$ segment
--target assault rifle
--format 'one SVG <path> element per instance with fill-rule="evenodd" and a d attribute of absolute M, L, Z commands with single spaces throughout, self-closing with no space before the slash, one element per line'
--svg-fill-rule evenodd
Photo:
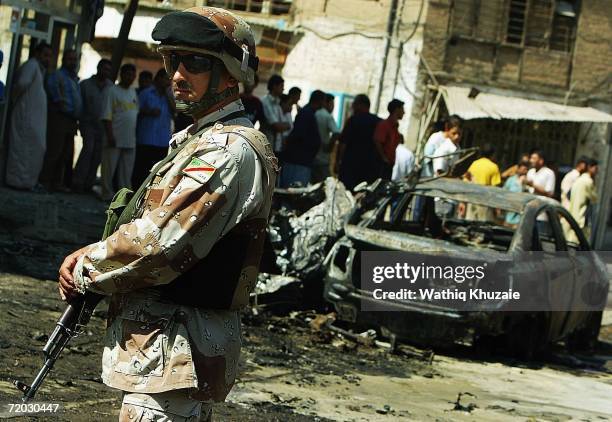
<path fill-rule="evenodd" d="M 57 322 L 54 330 L 43 349 L 43 365 L 34 380 L 30 386 L 20 381 L 14 381 L 14 385 L 23 393 L 22 401 L 26 402 L 33 399 L 44 380 L 53 367 L 56 361 L 67 344 L 71 339 L 76 337 L 83 332 L 83 328 L 87 325 L 95 308 L 104 296 L 86 291 L 85 295 L 79 295 L 70 301 L 64 312 Z"/>

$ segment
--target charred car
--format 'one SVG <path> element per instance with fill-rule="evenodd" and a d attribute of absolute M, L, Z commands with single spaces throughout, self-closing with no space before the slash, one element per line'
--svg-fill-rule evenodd
<path fill-rule="evenodd" d="M 569 213 L 556 200 L 524 193 L 512 193 L 496 187 L 488 187 L 449 178 L 439 178 L 415 182 L 378 182 L 358 190 L 355 206 L 346 218 L 343 236 L 336 241 L 325 258 L 324 296 L 336 309 L 339 319 L 365 325 L 376 325 L 397 336 L 419 344 L 444 344 L 469 337 L 476 345 L 496 346 L 528 358 L 554 341 L 565 340 L 570 347 L 581 348 L 589 347 L 597 340 L 602 314 L 600 308 L 584 311 L 573 305 L 583 299 L 585 290 L 597 298 L 607 297 L 609 281 L 605 266 L 600 258 L 592 251 L 583 233 Z M 459 257 L 493 263 L 510 262 L 504 283 L 517 288 L 527 283 L 549 304 L 548 311 L 510 311 L 504 298 L 497 301 L 494 310 L 465 311 L 449 306 L 437 306 L 419 299 L 391 301 L 394 312 L 365 312 L 362 305 L 378 301 L 373 292 L 362 284 L 361 258 L 364 251 L 387 251 L 416 252 L 432 256 Z M 522 256 L 533 251 L 539 252 L 539 259 L 522 262 Z M 516 224 L 506 224 L 507 213 L 513 213 Z M 432 289 L 449 288 L 431 279 Z M 477 207 L 478 220 L 470 216 L 469 208 Z"/>

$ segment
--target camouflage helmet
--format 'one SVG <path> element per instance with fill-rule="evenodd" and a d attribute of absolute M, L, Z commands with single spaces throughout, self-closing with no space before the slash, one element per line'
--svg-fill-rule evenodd
<path fill-rule="evenodd" d="M 231 12 L 219 8 L 196 6 L 180 12 L 172 12 L 164 16 L 157 24 L 152 33 L 152 39 L 162 42 L 159 50 L 162 55 L 166 52 L 179 49 L 213 56 L 221 60 L 230 74 L 240 82 L 252 84 L 257 70 L 259 61 L 256 55 L 255 40 L 251 28 L 243 19 Z"/>

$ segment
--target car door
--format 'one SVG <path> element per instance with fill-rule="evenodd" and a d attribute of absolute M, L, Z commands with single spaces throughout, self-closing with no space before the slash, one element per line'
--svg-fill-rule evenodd
<path fill-rule="evenodd" d="M 575 266 L 574 261 L 567 249 L 556 207 L 552 206 L 547 206 L 546 211 L 552 232 L 550 241 L 554 241 L 554 251 L 551 251 L 547 256 L 545 267 L 549 284 L 549 297 L 551 309 L 550 331 L 549 334 L 552 341 L 559 339 L 563 336 L 570 314 L 569 310 L 571 309 L 576 291 L 576 285 Z"/>
<path fill-rule="evenodd" d="M 564 329 L 565 333 L 571 332 L 574 328 L 580 326 L 590 314 L 581 310 L 584 304 L 582 294 L 588 288 L 587 284 L 593 281 L 594 273 L 593 275 L 594 266 L 590 252 L 590 248 L 584 235 L 576 222 L 566 210 L 558 206 L 556 210 L 560 223 L 564 242 L 570 258 L 574 263 L 574 280 L 575 290 L 572 299 L 572 306 L 566 321 Z"/>

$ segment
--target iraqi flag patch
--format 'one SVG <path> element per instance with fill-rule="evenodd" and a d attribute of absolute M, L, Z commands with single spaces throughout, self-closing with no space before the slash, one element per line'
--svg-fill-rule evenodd
<path fill-rule="evenodd" d="M 216 170 L 216 167 L 197 157 L 193 157 L 190 162 L 182 171 L 183 174 L 203 184 L 207 183 L 213 175 Z"/>

